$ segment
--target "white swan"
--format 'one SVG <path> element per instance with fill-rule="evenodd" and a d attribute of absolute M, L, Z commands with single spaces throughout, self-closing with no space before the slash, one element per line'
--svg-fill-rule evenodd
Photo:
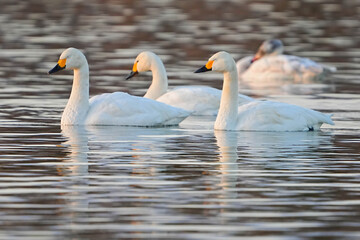
<path fill-rule="evenodd" d="M 86 58 L 78 49 L 72 48 L 67 48 L 61 55 L 57 65 L 48 73 L 51 74 L 63 69 L 70 69 L 74 70 L 74 76 L 72 89 L 70 97 L 62 115 L 61 121 L 61 125 L 116 125 L 139 126 L 151 126 L 176 125 L 189 115 L 187 111 L 177 108 L 149 99 L 132 96 L 126 93 L 118 92 L 112 93 L 108 93 L 92 97 L 89 102 L 89 68 Z"/>
<path fill-rule="evenodd" d="M 221 90 L 206 86 L 180 86 L 168 91 L 168 80 L 166 71 L 162 61 L 157 55 L 152 52 L 146 51 L 140 53 L 136 58 L 131 73 L 126 78 L 128 80 L 140 72 L 151 71 L 153 76 L 152 83 L 149 88 L 144 97 L 156 100 L 160 102 L 192 112 L 193 115 L 216 115 L 219 108 L 221 96 Z M 247 102 L 253 99 L 241 94 L 239 96 L 239 103 Z"/>
<path fill-rule="evenodd" d="M 286 82 L 295 83 L 310 83 L 323 80 L 328 75 L 336 71 L 336 68 L 317 63 L 309 59 L 290 55 L 283 55 L 283 45 L 281 40 L 276 39 L 272 39 L 263 42 L 254 56 L 248 56 L 239 60 L 237 63 L 238 76 L 241 81 L 250 85 L 256 85 L 256 83 L 279 84 Z"/>
<path fill-rule="evenodd" d="M 323 123 L 333 124 L 330 116 L 319 112 L 294 105 L 277 102 L 267 101 L 259 101 L 255 100 L 243 105 L 239 106 L 237 102 L 238 94 L 238 78 L 234 59 L 226 52 L 218 52 L 210 58 L 206 65 L 196 71 L 195 73 L 213 70 L 224 74 L 224 79 L 223 88 L 219 112 L 216 119 L 214 127 L 217 130 L 241 130 L 264 131 L 301 131 L 318 130 Z"/>

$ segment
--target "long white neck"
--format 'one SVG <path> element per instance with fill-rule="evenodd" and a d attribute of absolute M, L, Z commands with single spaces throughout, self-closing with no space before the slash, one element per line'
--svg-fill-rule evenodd
<path fill-rule="evenodd" d="M 220 105 L 219 111 L 215 122 L 214 129 L 219 130 L 236 130 L 237 117 L 238 113 L 238 77 L 235 69 L 231 71 L 224 73 L 224 78 L 223 87 Z"/>
<path fill-rule="evenodd" d="M 89 108 L 89 68 L 87 62 L 85 62 L 80 69 L 74 69 L 74 77 L 73 81 L 72 90 L 67 104 L 64 110 L 61 121 L 61 125 L 83 125 Z"/>
<path fill-rule="evenodd" d="M 152 83 L 144 96 L 146 98 L 154 99 L 154 100 L 158 98 L 167 92 L 168 86 L 168 80 L 166 71 L 164 66 L 162 62 L 159 57 L 155 56 L 152 58 L 151 67 L 151 71 L 153 76 Z"/>

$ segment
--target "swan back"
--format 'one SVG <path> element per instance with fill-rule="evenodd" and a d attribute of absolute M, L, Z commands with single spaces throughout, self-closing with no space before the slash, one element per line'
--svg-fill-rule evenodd
<path fill-rule="evenodd" d="M 253 61 L 254 56 L 247 56 L 237 61 L 236 64 L 238 75 L 240 77 L 247 71 L 252 64 L 252 59 Z"/>
<path fill-rule="evenodd" d="M 90 99 L 90 107 L 86 121 L 86 124 L 91 125 L 113 125 L 136 126 L 153 126 L 176 125 L 186 118 L 190 113 L 182 109 L 173 107 L 166 104 L 149 99 L 141 97 L 132 96 L 126 93 L 118 92 L 113 93 L 108 93 L 95 96 Z"/>
<path fill-rule="evenodd" d="M 320 112 L 294 105 L 279 102 L 265 101 L 254 101 L 239 107 L 238 112 L 237 130 L 266 131 L 301 131 L 318 130 L 324 122 L 331 125 L 335 124 L 331 119 L 331 115 L 325 114 Z"/>

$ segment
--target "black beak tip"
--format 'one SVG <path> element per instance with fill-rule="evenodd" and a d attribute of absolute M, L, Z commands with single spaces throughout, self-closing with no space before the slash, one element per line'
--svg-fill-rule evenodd
<path fill-rule="evenodd" d="M 59 71 L 64 69 L 65 67 L 66 66 L 62 67 L 61 67 L 57 64 L 54 68 L 49 71 L 48 74 L 52 74 Z"/>
<path fill-rule="evenodd" d="M 129 75 L 125 78 L 125 80 L 129 80 L 130 79 L 139 73 L 137 72 L 135 72 L 131 71 Z"/>
<path fill-rule="evenodd" d="M 211 68 L 209 69 L 206 68 L 206 66 L 204 66 L 200 68 L 193 73 L 200 73 L 209 71 L 213 70 Z"/>

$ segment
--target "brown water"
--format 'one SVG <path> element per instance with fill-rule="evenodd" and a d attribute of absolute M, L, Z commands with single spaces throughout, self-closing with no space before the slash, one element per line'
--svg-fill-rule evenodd
<path fill-rule="evenodd" d="M 360 227 L 360 83 L 360 2 L 327 0 L 307 1 L 185 1 L 160 0 L 118 1 L 48 1 L 34 0 L 24 1 L 0 0 L 0 235 L 0 239 L 274 239 L 360 239 Z M 166 65 L 171 86 L 193 84 L 221 87 L 221 75 L 215 73 L 195 75 L 193 71 L 204 64 L 211 55 L 220 50 L 229 51 L 236 59 L 254 52 L 262 41 L 271 37 L 282 38 L 287 53 L 302 56 L 337 67 L 338 71 L 326 83 L 302 86 L 287 86 L 269 91 L 246 89 L 240 90 L 252 96 L 272 99 L 296 104 L 333 114 L 335 126 L 325 126 L 321 132 L 295 133 L 217 132 L 212 131 L 213 117 L 190 117 L 178 127 L 162 128 L 93 127 L 60 129 L 59 122 L 71 88 L 71 72 L 48 76 L 47 71 L 53 67 L 62 51 L 71 46 L 82 49 L 89 60 L 91 75 L 91 95 L 116 91 L 123 91 L 142 96 L 151 82 L 149 74 L 144 74 L 131 81 L 124 81 L 137 54 L 143 50 L 151 50 L 160 55 Z"/>

